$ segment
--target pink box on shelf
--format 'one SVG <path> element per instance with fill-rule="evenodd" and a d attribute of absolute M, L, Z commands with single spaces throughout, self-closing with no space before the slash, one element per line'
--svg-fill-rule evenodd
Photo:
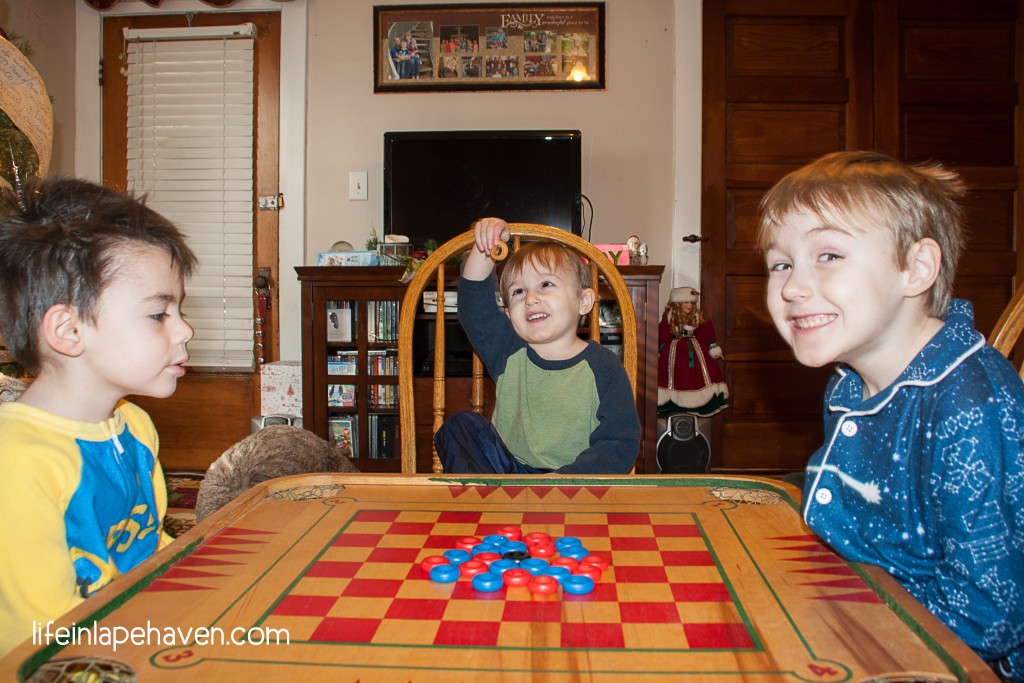
<path fill-rule="evenodd" d="M 594 244 L 593 246 L 608 256 L 612 263 L 618 266 L 631 265 L 631 257 L 630 252 L 626 244 Z"/>

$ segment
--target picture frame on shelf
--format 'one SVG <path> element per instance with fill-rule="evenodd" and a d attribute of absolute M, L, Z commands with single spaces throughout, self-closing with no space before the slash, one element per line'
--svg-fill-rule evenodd
<path fill-rule="evenodd" d="M 577 90 L 605 89 L 604 2 L 577 3 L 501 3 L 374 6 L 373 10 L 374 92 L 430 92 L 496 90 Z"/>

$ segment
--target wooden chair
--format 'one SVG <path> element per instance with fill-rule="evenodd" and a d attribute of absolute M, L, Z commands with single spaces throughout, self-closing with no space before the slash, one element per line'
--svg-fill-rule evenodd
<path fill-rule="evenodd" d="M 413 344 L 414 324 L 420 315 L 421 297 L 429 283 L 437 289 L 436 331 L 434 352 L 433 395 L 433 435 L 440 428 L 446 416 L 445 387 L 444 293 L 447 261 L 453 256 L 469 249 L 474 242 L 474 232 L 470 230 L 450 240 L 434 251 L 419 267 L 409 285 L 401 305 L 399 329 L 399 390 L 402 473 L 415 473 L 417 460 Z M 572 247 L 590 263 L 594 291 L 600 299 L 599 276 L 620 308 L 622 320 L 623 360 L 635 398 L 636 392 L 637 350 L 636 321 L 630 293 L 618 269 L 605 254 L 584 239 L 565 230 L 537 224 L 511 223 L 510 227 L 513 251 L 524 241 L 549 240 Z M 470 408 L 478 413 L 483 411 L 483 364 L 474 352 L 473 357 Z M 589 316 L 589 337 L 600 343 L 599 306 L 597 300 Z M 443 468 L 432 444 L 432 467 L 434 473 L 441 473 Z"/>
<path fill-rule="evenodd" d="M 1001 353 L 1012 360 L 1011 355 L 1024 328 L 1024 287 L 1019 287 L 1010 300 L 996 323 L 993 331 L 989 338 L 989 343 Z M 1024 377 L 1024 363 L 1020 368 L 1021 376 Z"/>

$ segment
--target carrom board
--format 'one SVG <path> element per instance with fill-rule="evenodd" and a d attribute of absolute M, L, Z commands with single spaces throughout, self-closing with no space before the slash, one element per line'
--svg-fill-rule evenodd
<path fill-rule="evenodd" d="M 893 596 L 898 586 L 836 556 L 802 525 L 792 488 L 767 480 L 691 477 L 457 480 L 453 478 L 333 475 L 285 478 L 268 483 L 225 508 L 164 551 L 71 614 L 62 623 L 95 629 L 178 629 L 174 639 L 154 637 L 115 649 L 94 643 L 21 647 L 4 661 L 22 680 L 83 657 L 115 660 L 145 681 L 217 680 L 444 681 L 490 680 L 561 681 L 775 680 L 832 683 L 869 680 L 980 680 L 985 667 L 905 594 Z M 510 525 L 556 537 L 572 536 L 611 561 L 590 595 L 536 595 L 518 586 L 481 594 L 465 579 L 446 584 L 430 581 L 419 562 L 451 548 L 461 536 L 482 537 Z M 248 644 L 219 643 L 216 632 L 252 635 Z M 273 644 L 273 636 L 287 630 L 288 644 Z M 203 629 L 203 638 L 187 638 L 189 629 Z"/>

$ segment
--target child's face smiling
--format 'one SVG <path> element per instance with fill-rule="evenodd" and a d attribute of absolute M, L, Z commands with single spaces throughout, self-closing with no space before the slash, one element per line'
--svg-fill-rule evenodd
<path fill-rule="evenodd" d="M 533 263 L 525 262 L 519 276 L 510 283 L 506 293 L 507 313 L 516 332 L 536 351 L 544 358 L 550 360 L 570 358 L 584 348 L 585 344 L 577 335 L 579 317 L 589 311 L 593 303 L 593 291 L 589 289 L 580 291 L 578 284 L 560 274 L 537 269 Z"/>
<path fill-rule="evenodd" d="M 774 242 L 765 255 L 768 270 L 767 307 L 779 332 L 802 364 L 816 368 L 836 361 L 847 363 L 867 378 L 894 378 L 916 350 L 908 347 L 916 342 L 911 332 L 923 314 L 907 295 L 907 273 L 896 266 L 893 239 L 889 231 L 882 226 L 869 226 L 865 231 L 852 231 L 828 224 L 812 212 L 802 210 L 788 214 L 777 229 Z"/>
<path fill-rule="evenodd" d="M 125 255 L 117 273 L 101 295 L 98 303 L 95 323 L 82 326 L 86 341 L 83 357 L 89 369 L 93 391 L 115 401 L 131 393 L 160 398 L 169 396 L 174 392 L 178 379 L 185 374 L 184 364 L 188 357 L 185 345 L 193 336 L 193 329 L 183 319 L 180 308 L 184 295 L 183 281 L 179 269 L 171 264 L 170 257 L 163 249 L 146 246 Z"/>

